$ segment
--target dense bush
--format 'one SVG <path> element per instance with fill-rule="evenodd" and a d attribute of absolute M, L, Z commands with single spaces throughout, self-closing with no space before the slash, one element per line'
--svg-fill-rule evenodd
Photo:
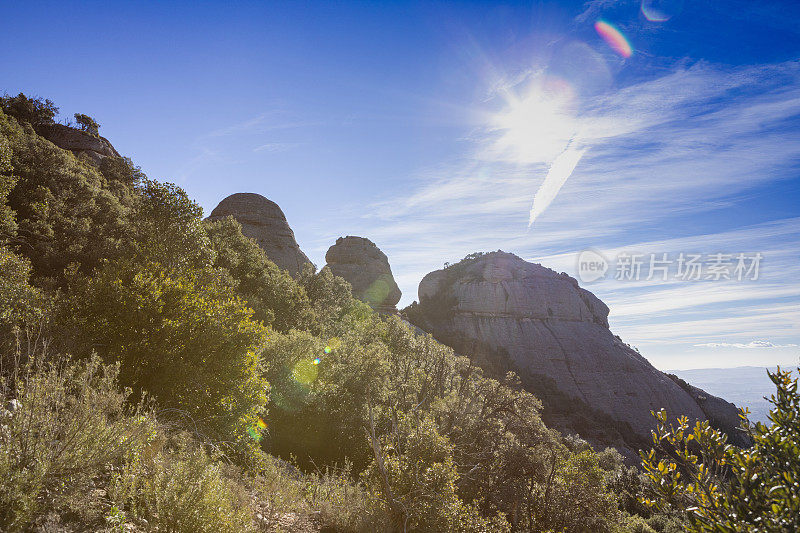
<path fill-rule="evenodd" d="M 212 276 L 197 276 L 175 272 L 171 274 L 155 263 L 138 264 L 127 261 L 109 262 L 92 277 L 75 279 L 61 309 L 61 323 L 71 339 L 64 345 L 75 353 L 87 355 L 96 350 L 106 361 L 120 361 L 120 382 L 140 393 L 146 391 L 152 394 L 161 406 L 185 414 L 192 425 L 214 440 L 228 441 L 246 438 L 246 428 L 254 424 L 266 404 L 267 383 L 259 375 L 259 354 L 266 335 L 266 327 L 251 319 L 252 311 L 229 289 Z"/>
<path fill-rule="evenodd" d="M 300 285 L 285 271 L 281 269 L 268 259 L 264 251 L 252 240 L 242 234 L 240 225 L 233 217 L 227 219 L 206 223 L 205 229 L 215 256 L 214 265 L 222 269 L 226 274 L 226 283 L 237 291 L 255 312 L 254 318 L 274 327 L 278 331 L 285 332 L 292 328 L 308 328 L 313 321 L 313 312 L 304 288 Z"/>
<path fill-rule="evenodd" d="M 211 459 L 205 451 L 184 434 L 172 439 L 157 432 L 148 438 L 127 449 L 125 460 L 119 472 L 115 472 L 109 487 L 109 495 L 123 515 L 118 515 L 118 523 L 128 517 L 146 521 L 148 528 L 156 531 L 212 533 L 239 533 L 254 530 L 248 494 L 235 481 L 225 478 L 222 473 L 222 464 Z"/>
<path fill-rule="evenodd" d="M 25 531 L 44 516 L 44 509 L 53 510 L 60 514 L 79 513 L 81 522 L 98 519 L 97 502 L 91 499 L 95 478 L 110 475 L 109 467 L 121 460 L 132 439 L 140 438 L 146 424 L 135 412 L 126 413 L 125 401 L 126 395 L 115 388 L 115 366 L 102 366 L 97 358 L 78 364 L 44 364 L 39 358 L 18 369 L 14 385 L 7 383 L 0 395 L 1 404 L 11 407 L 0 414 L 0 527 L 5 531 Z"/>
<path fill-rule="evenodd" d="M 798 378 L 792 378 L 791 373 L 779 370 L 768 375 L 778 390 L 769 400 L 773 405 L 769 415 L 770 427 L 760 422 L 750 427 L 744 413 L 742 418 L 753 442 L 753 448 L 743 449 L 727 444 L 727 435 L 711 427 L 708 421 L 698 422 L 692 428 L 684 416 L 675 424 L 668 423 L 665 411 L 656 412 L 657 428 L 653 435 L 654 448 L 642 455 L 644 469 L 652 481 L 653 495 L 647 503 L 668 514 L 674 514 L 685 518 L 687 531 L 712 532 L 800 531 L 800 395 L 798 391 Z"/>
<path fill-rule="evenodd" d="M 82 163 L 69 152 L 58 148 L 37 135 L 28 125 L 24 127 L 10 116 L 0 113 L 0 144 L 5 144 L 11 151 L 11 165 L 14 185 L 8 194 L 6 206 L 14 212 L 17 228 L 12 244 L 17 252 L 27 257 L 33 265 L 33 273 L 39 285 L 48 279 L 61 283 L 66 266 L 74 264 L 87 273 L 97 267 L 102 259 L 117 256 L 119 247 L 126 231 L 126 220 L 129 207 L 122 202 L 128 197 L 117 188 L 109 188 L 106 180 L 95 167 Z"/>
<path fill-rule="evenodd" d="M 0 109 L 6 114 L 15 117 L 20 123 L 28 123 L 34 126 L 46 124 L 52 124 L 59 110 L 52 101 L 48 99 L 44 100 L 37 98 L 30 98 L 22 93 L 16 96 L 5 95 L 0 97 Z"/>
<path fill-rule="evenodd" d="M 16 225 L 14 219 L 14 212 L 7 204 L 7 198 L 15 183 L 15 179 L 12 170 L 12 152 L 10 143 L 5 136 L 0 136 L 0 244 L 5 243 L 16 234 Z"/>

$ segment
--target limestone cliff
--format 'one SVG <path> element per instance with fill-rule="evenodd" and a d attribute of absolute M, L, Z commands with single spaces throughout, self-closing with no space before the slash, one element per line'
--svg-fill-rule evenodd
<path fill-rule="evenodd" d="M 386 255 L 370 240 L 362 237 L 348 236 L 344 238 L 339 238 L 334 245 L 330 247 L 326 254 L 327 265 L 334 275 L 342 277 L 351 284 L 354 296 L 367 303 L 375 310 L 382 313 L 397 313 L 396 305 L 401 296 L 401 292 L 395 281 Z"/>
<path fill-rule="evenodd" d="M 734 405 L 696 389 L 685 389 L 614 335 L 608 328 L 608 307 L 590 292 L 580 288 L 574 278 L 503 252 L 472 256 L 458 264 L 427 274 L 419 285 L 420 303 L 406 310 L 411 321 L 460 353 L 473 357 L 490 370 L 500 373 L 513 368 L 520 375 L 526 387 L 543 400 L 545 419 L 566 432 L 577 432 L 592 442 L 615 445 L 630 450 L 647 444 L 653 423 L 650 411 L 665 408 L 671 418 L 686 414 L 690 419 L 709 420 L 720 428 L 729 431 L 733 442 L 743 443 L 744 437 L 730 426 L 738 416 Z"/>
<path fill-rule="evenodd" d="M 252 193 L 235 193 L 223 199 L 211 213 L 208 220 L 216 220 L 231 216 L 241 224 L 243 234 L 255 240 L 277 266 L 296 276 L 306 264 L 311 263 L 307 257 L 301 250 L 295 239 L 294 234 L 286 219 L 285 215 L 277 204 L 258 194 Z"/>

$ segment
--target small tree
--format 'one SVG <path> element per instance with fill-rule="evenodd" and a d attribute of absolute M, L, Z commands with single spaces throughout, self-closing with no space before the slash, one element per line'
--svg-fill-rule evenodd
<path fill-rule="evenodd" d="M 95 121 L 95 119 L 87 115 L 79 113 L 74 114 L 75 119 L 81 130 L 95 136 L 99 136 L 99 129 L 100 125 Z"/>
<path fill-rule="evenodd" d="M 665 411 L 656 412 L 657 428 L 653 435 L 655 448 L 642 455 L 645 472 L 652 482 L 654 497 L 644 502 L 661 511 L 685 517 L 687 531 L 702 532 L 733 533 L 771 531 L 800 531 L 800 398 L 797 378 L 792 379 L 791 373 L 779 370 L 770 376 L 778 391 L 768 400 L 774 405 L 769 414 L 770 426 L 759 423 L 747 428 L 753 442 L 753 448 L 744 449 L 728 444 L 726 434 L 710 427 L 709 421 L 699 422 L 690 430 L 687 418 L 681 417 L 676 425 L 668 425 Z M 746 411 L 741 418 L 746 422 Z"/>
<path fill-rule="evenodd" d="M 29 98 L 21 92 L 16 96 L 10 96 L 8 95 L 0 96 L 0 108 L 5 113 L 14 117 L 20 122 L 27 122 L 34 126 L 54 123 L 54 117 L 58 114 L 59 110 L 52 101 L 48 99 L 44 100 L 37 98 Z"/>
<path fill-rule="evenodd" d="M 251 320 L 252 311 L 228 289 L 207 275 L 202 279 L 193 274 L 169 273 L 156 263 L 139 265 L 129 261 L 108 262 L 93 278 L 76 280 L 71 297 L 64 302 L 63 323 L 74 336 L 72 351 L 80 356 L 95 352 L 109 362 L 120 362 L 120 384 L 133 388 L 134 393 L 148 391 L 162 408 L 176 410 L 189 416 L 192 428 L 217 441 L 247 440 L 247 428 L 254 424 L 266 404 L 267 382 L 259 376 L 260 352 L 268 331 L 262 324 Z"/>

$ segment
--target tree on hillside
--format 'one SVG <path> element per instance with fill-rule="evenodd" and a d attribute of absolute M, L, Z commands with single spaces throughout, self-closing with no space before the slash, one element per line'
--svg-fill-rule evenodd
<path fill-rule="evenodd" d="M 99 124 L 95 120 L 95 119 L 85 114 L 75 113 L 74 115 L 75 119 L 81 130 L 95 136 L 99 136 Z"/>
<path fill-rule="evenodd" d="M 10 144 L 6 137 L 0 133 L 0 244 L 13 237 L 16 232 L 16 225 L 14 219 L 14 213 L 7 203 L 8 196 L 15 184 L 15 179 L 12 172 L 12 152 Z"/>
<path fill-rule="evenodd" d="M 306 329 L 314 318 L 310 302 L 304 288 L 286 271 L 279 268 L 269 259 L 264 251 L 254 240 L 243 235 L 240 223 L 231 217 L 222 220 L 205 222 L 203 226 L 210 240 L 214 255 L 214 266 L 220 268 L 225 273 L 226 283 L 233 287 L 255 312 L 254 318 L 284 333 L 292 328 Z"/>
<path fill-rule="evenodd" d="M 92 277 L 77 279 L 69 288 L 69 296 L 63 303 L 60 322 L 63 331 L 72 337 L 66 348 L 77 355 L 88 356 L 94 351 L 111 363 L 120 361 L 120 383 L 138 393 L 146 391 L 156 399 L 161 407 L 188 414 L 189 425 L 216 441 L 247 440 L 247 427 L 255 423 L 266 403 L 267 383 L 259 374 L 261 349 L 268 331 L 262 324 L 251 319 L 252 311 L 229 289 L 208 276 L 167 271 L 157 263 L 138 264 L 127 259 L 116 262 L 109 262 Z"/>
<path fill-rule="evenodd" d="M 16 96 L 5 95 L 0 97 L 0 108 L 5 114 L 13 116 L 21 123 L 29 123 L 33 126 L 52 124 L 59 110 L 52 101 L 48 99 L 44 100 L 37 98 L 29 98 L 22 93 Z"/>
<path fill-rule="evenodd" d="M 82 164 L 69 152 L 55 146 L 4 112 L 0 117 L 0 138 L 10 151 L 10 164 L 13 171 L 13 185 L 8 193 L 8 206 L 13 212 L 17 228 L 13 243 L 16 251 L 31 260 L 35 284 L 44 284 L 44 278 L 61 282 L 65 268 L 72 263 L 78 264 L 82 272 L 88 272 L 99 264 L 102 259 L 116 256 L 120 242 L 126 231 L 126 220 L 130 199 L 129 186 L 117 182 L 113 188 L 94 166 Z M 0 181 L 7 183 L 7 173 L 0 172 Z"/>
<path fill-rule="evenodd" d="M 727 533 L 774 531 L 800 531 L 800 397 L 797 378 L 792 378 L 791 373 L 779 370 L 768 375 L 778 389 L 769 401 L 774 405 L 769 414 L 770 426 L 760 423 L 748 428 L 754 446 L 745 450 L 729 444 L 725 434 L 711 427 L 708 421 L 698 422 L 690 429 L 687 417 L 679 418 L 677 424 L 668 425 L 665 410 L 654 414 L 657 419 L 657 428 L 653 435 L 654 448 L 648 453 L 642 453 L 644 469 L 653 483 L 654 496 L 645 502 L 661 511 L 685 516 L 687 531 Z M 746 413 L 741 416 L 746 422 Z"/>
<path fill-rule="evenodd" d="M 150 261 L 159 263 L 169 269 L 185 270 L 202 269 L 212 264 L 214 254 L 208 236 L 202 225 L 202 208 L 194 201 L 190 199 L 184 190 L 173 184 L 144 179 L 138 189 L 138 196 L 129 226 L 132 240 L 129 244 L 132 249 L 125 251 L 138 261 Z"/>

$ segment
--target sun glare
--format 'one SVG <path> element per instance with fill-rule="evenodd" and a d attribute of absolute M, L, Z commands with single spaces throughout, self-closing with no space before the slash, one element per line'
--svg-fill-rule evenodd
<path fill-rule="evenodd" d="M 567 146 L 576 133 L 576 123 L 574 111 L 575 95 L 571 85 L 562 79 L 545 76 L 532 82 L 521 95 L 507 95 L 504 109 L 495 115 L 492 121 L 493 129 L 500 133 L 494 145 L 495 152 L 502 159 L 521 164 L 544 163 L 552 162 Z"/>

